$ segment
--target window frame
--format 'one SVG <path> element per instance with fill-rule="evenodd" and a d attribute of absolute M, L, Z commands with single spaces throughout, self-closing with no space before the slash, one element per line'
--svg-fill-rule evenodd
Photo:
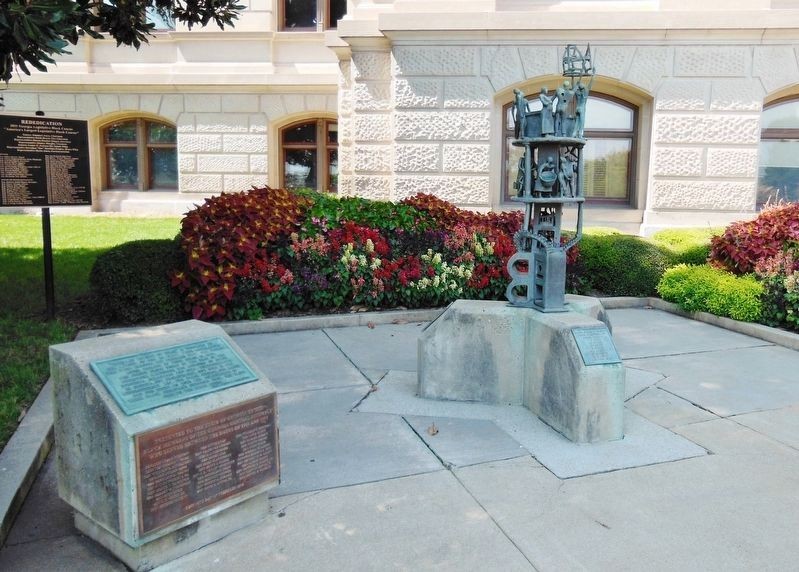
<path fill-rule="evenodd" d="M 314 150 L 316 154 L 317 184 L 316 191 L 338 194 L 338 185 L 332 186 L 330 182 L 330 168 L 329 151 L 336 150 L 338 160 L 338 142 L 332 144 L 328 139 L 328 126 L 332 124 L 338 126 L 338 120 L 327 118 L 306 118 L 287 124 L 279 129 L 278 136 L 280 150 L 279 157 L 279 166 L 280 188 L 286 188 L 285 179 L 286 150 Z M 312 123 L 316 123 L 316 142 L 312 144 L 308 143 L 284 143 L 284 133 L 289 129 Z"/>
<path fill-rule="evenodd" d="M 621 98 L 598 91 L 591 91 L 589 97 L 609 101 L 627 109 L 632 112 L 632 125 L 631 130 L 610 129 L 584 129 L 584 139 L 598 138 L 603 139 L 621 139 L 630 140 L 630 148 L 627 161 L 627 196 L 623 198 L 601 197 L 586 197 L 586 202 L 591 204 L 618 205 L 631 205 L 636 195 L 637 165 L 639 129 L 639 106 Z M 505 168 L 508 160 L 507 137 L 513 138 L 513 129 L 509 129 L 507 125 L 507 112 L 515 104 L 512 100 L 502 106 L 502 126 L 501 139 L 502 143 L 501 202 L 505 204 L 516 204 L 511 201 L 511 191 L 508 185 L 508 178 Z M 538 99 L 538 91 L 525 97 L 529 101 L 534 101 Z M 554 91 L 550 92 L 554 97 Z"/>
<path fill-rule="evenodd" d="M 281 32 L 321 32 L 331 29 L 337 29 L 337 23 L 331 20 L 332 15 L 331 4 L 332 0 L 314 0 L 316 3 L 316 23 L 314 26 L 298 27 L 288 27 L 286 21 L 286 0 L 278 0 L 278 30 Z M 346 15 L 346 3 L 344 15 Z"/>
<path fill-rule="evenodd" d="M 177 131 L 176 126 L 166 121 L 141 117 L 128 117 L 111 121 L 100 127 L 103 191 L 119 191 L 156 192 L 160 191 L 171 192 L 178 190 L 178 182 L 173 186 L 154 186 L 152 163 L 150 156 L 150 149 L 175 149 L 176 155 L 176 173 L 177 171 Z M 111 179 L 110 158 L 110 151 L 116 148 L 134 148 L 137 153 L 137 185 L 124 185 L 114 184 Z M 148 124 L 158 124 L 167 126 L 175 130 L 176 138 L 175 143 L 152 143 L 148 140 Z M 135 141 L 128 141 L 110 142 L 107 137 L 111 126 L 135 122 Z"/>
<path fill-rule="evenodd" d="M 772 142 L 799 142 L 799 126 L 791 128 L 761 128 L 758 149 L 758 164 L 757 169 L 755 205 L 758 212 L 769 202 L 760 202 L 760 188 L 761 152 L 760 145 L 763 141 Z M 790 103 L 794 103 L 799 106 L 799 95 L 789 95 L 774 100 L 768 103 L 763 106 L 763 111 L 771 108 Z"/>

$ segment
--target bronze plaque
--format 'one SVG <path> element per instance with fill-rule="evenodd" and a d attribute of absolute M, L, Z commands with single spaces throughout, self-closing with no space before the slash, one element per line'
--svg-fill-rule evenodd
<path fill-rule="evenodd" d="M 143 536 L 264 483 L 278 480 L 279 474 L 279 457 L 277 433 L 275 393 L 245 403 L 212 412 L 178 423 L 137 435 L 135 441 L 138 481 L 139 533 Z"/>

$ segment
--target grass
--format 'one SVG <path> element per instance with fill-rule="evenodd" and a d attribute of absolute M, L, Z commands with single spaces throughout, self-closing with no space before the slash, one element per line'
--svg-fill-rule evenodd
<path fill-rule="evenodd" d="M 0 449 L 4 446 L 14 430 L 22 414 L 33 401 L 48 375 L 49 368 L 47 347 L 51 344 L 69 341 L 74 337 L 77 328 L 66 316 L 66 310 L 73 304 L 76 298 L 89 291 L 89 274 L 97 256 L 115 245 L 144 238 L 172 238 L 179 232 L 179 218 L 136 218 L 113 216 L 72 216 L 52 215 L 51 219 L 57 320 L 48 322 L 44 318 L 45 308 L 41 219 L 35 215 L 0 215 Z"/>

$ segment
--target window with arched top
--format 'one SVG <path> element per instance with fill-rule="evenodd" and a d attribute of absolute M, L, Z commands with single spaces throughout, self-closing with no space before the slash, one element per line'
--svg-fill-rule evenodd
<path fill-rule="evenodd" d="M 101 134 L 104 180 L 104 188 L 108 190 L 132 190 L 137 191 L 160 190 L 168 191 L 178 189 L 178 177 L 176 139 L 176 128 L 166 123 L 142 118 L 128 118 L 111 123 L 102 128 Z"/>
<path fill-rule="evenodd" d="M 759 159 L 757 201 L 759 208 L 770 202 L 782 200 L 794 202 L 799 201 L 799 98 L 795 97 L 790 99 L 782 99 L 771 104 L 764 109 L 761 120 L 761 139 L 759 147 Z"/>
<path fill-rule="evenodd" d="M 592 91 L 587 102 L 584 136 L 587 140 L 584 150 L 584 195 L 589 201 L 628 204 L 634 194 L 634 188 L 637 121 L 637 107 L 621 99 Z M 518 164 L 522 154 L 522 148 L 511 145 L 514 136 L 513 101 L 503 106 L 503 155 L 504 175 L 502 181 L 502 195 L 505 201 L 510 199 L 517 173 Z M 533 111 L 540 110 L 541 106 L 537 92 L 527 96 L 529 109 Z M 555 94 L 551 93 L 552 98 L 556 100 Z"/>
<path fill-rule="evenodd" d="M 317 119 L 298 122 L 285 127 L 280 131 L 281 149 L 281 184 L 283 188 L 294 189 L 310 189 L 329 192 L 337 192 L 338 172 L 338 132 L 336 120 Z"/>

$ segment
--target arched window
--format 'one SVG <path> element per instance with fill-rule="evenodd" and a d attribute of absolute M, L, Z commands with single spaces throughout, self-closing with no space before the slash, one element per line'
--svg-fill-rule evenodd
<path fill-rule="evenodd" d="M 584 194 L 588 200 L 624 203 L 628 203 L 633 195 L 633 186 L 635 166 L 634 161 L 636 148 L 637 108 L 623 100 L 607 95 L 595 92 L 588 96 L 584 136 L 588 140 L 584 149 Z M 503 129 L 504 146 L 503 153 L 504 176 L 502 182 L 503 199 L 509 200 L 517 173 L 519 159 L 522 155 L 522 148 L 511 145 L 514 130 L 513 113 L 513 101 L 503 107 L 504 124 Z M 541 106 L 537 93 L 528 96 L 530 111 L 540 110 Z"/>
<path fill-rule="evenodd" d="M 761 122 L 762 127 L 759 154 L 758 186 L 757 201 L 759 207 L 770 201 L 783 200 L 794 202 L 799 201 L 799 99 L 795 98 L 788 100 L 779 100 L 764 109 Z"/>
<path fill-rule="evenodd" d="M 330 120 L 321 119 L 317 120 L 304 121 L 287 126 L 281 130 L 281 184 L 284 188 L 295 189 L 306 188 L 330 192 L 337 192 L 338 166 L 338 137 L 337 122 Z"/>
<path fill-rule="evenodd" d="M 166 123 L 139 118 L 121 120 L 105 126 L 102 130 L 103 162 L 105 188 L 109 190 L 176 190 L 178 181 L 176 138 L 176 128 Z"/>

